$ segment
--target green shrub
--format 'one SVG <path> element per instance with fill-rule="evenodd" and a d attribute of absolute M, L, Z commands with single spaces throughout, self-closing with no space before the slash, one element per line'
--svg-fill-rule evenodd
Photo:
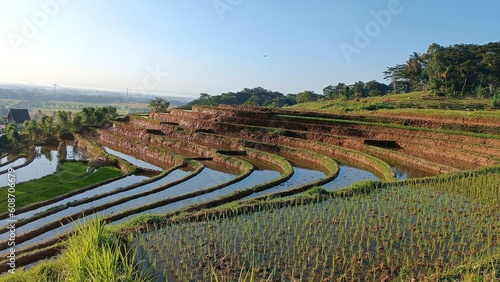
<path fill-rule="evenodd" d="M 496 109 L 500 109 L 500 93 L 496 93 L 493 98 L 492 107 Z"/>

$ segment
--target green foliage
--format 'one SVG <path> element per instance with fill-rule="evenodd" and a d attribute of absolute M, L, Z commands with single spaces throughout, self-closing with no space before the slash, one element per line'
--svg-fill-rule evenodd
<path fill-rule="evenodd" d="M 81 112 L 75 115 L 81 115 L 81 121 L 82 125 L 87 126 L 98 126 L 104 124 L 107 120 L 113 119 L 117 117 L 117 111 L 115 107 L 108 106 L 106 107 L 89 107 L 83 108 Z M 75 124 L 73 121 L 71 123 Z M 77 130 L 77 128 L 74 129 Z"/>
<path fill-rule="evenodd" d="M 500 109 L 500 92 L 496 94 L 495 94 L 493 98 L 492 107 L 496 109 Z"/>
<path fill-rule="evenodd" d="M 284 95 L 279 92 L 270 91 L 261 87 L 251 88 L 245 88 L 241 91 L 235 93 L 233 92 L 229 92 L 214 96 L 205 93 L 201 93 L 199 98 L 186 105 L 190 107 L 197 105 L 217 105 L 221 104 L 234 105 L 266 106 L 277 107 L 288 106 L 296 104 L 295 94 Z"/>
<path fill-rule="evenodd" d="M 326 98 L 331 100 L 341 98 L 348 99 L 352 97 L 353 95 L 353 91 L 352 93 L 351 87 L 343 83 L 339 83 L 335 86 L 329 85 L 323 89 L 323 93 Z"/>
<path fill-rule="evenodd" d="M 304 91 L 302 92 L 297 94 L 296 98 L 296 102 L 298 103 L 313 102 L 318 100 L 323 97 L 322 96 L 318 94 L 314 93 L 314 91 Z"/>
<path fill-rule="evenodd" d="M 7 146 L 11 146 L 12 147 L 16 146 L 21 140 L 21 138 L 18 131 L 18 127 L 16 124 L 12 123 L 7 123 L 4 130 L 7 144 Z"/>
<path fill-rule="evenodd" d="M 18 131 L 18 127 L 16 124 L 10 123 L 6 123 L 5 126 L 3 133 L 0 137 L 0 152 L 17 151 L 19 148 L 20 142 L 22 141 Z"/>
<path fill-rule="evenodd" d="M 24 122 L 22 133 L 27 136 L 28 141 L 52 140 L 63 137 L 76 132 L 79 132 L 82 126 L 98 126 L 102 125 L 106 122 L 117 117 L 117 111 L 115 107 L 108 106 L 104 107 L 87 107 L 74 114 L 69 111 L 57 111 L 54 116 L 41 115 L 38 119 L 34 119 Z"/>
<path fill-rule="evenodd" d="M 170 102 L 163 98 L 162 98 L 157 97 L 149 101 L 149 108 L 154 112 L 167 112 L 170 105 Z"/>
<path fill-rule="evenodd" d="M 425 89 L 430 89 L 436 92 L 441 91 L 449 95 L 477 94 L 481 97 L 487 97 L 488 92 L 491 96 L 494 88 L 500 86 L 500 42 L 482 45 L 468 44 L 456 44 L 448 47 L 444 47 L 434 43 L 430 45 L 426 53 L 421 55 L 417 53 L 413 53 L 405 64 L 400 64 L 393 67 L 389 67 L 384 74 L 386 79 L 392 80 L 392 88 L 396 93 L 414 91 Z"/>

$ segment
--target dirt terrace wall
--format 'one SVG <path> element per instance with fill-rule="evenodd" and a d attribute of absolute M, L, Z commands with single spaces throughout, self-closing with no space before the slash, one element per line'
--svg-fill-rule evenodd
<path fill-rule="evenodd" d="M 451 147 L 462 150 L 497 156 L 500 157 L 500 151 L 495 145 L 496 141 L 477 137 L 421 131 L 386 127 L 382 126 L 372 126 L 356 124 L 345 124 L 338 122 L 334 122 L 318 121 L 319 125 L 314 121 L 301 120 L 296 123 L 297 119 L 287 119 L 283 118 L 268 120 L 261 120 L 245 118 L 223 117 L 219 119 L 226 123 L 251 125 L 256 126 L 275 127 L 287 129 L 319 133 L 324 133 L 339 136 L 346 136 L 370 139 L 387 140 L 415 141 L 415 137 L 419 137 L 419 143 L 425 142 L 436 146 Z M 489 146 L 484 145 L 485 141 Z"/>
<path fill-rule="evenodd" d="M 123 174 L 127 174 L 134 173 L 138 168 L 127 161 L 109 154 L 102 148 L 86 138 L 86 137 L 78 134 L 74 134 L 75 140 L 74 145 L 79 148 L 89 153 L 94 157 L 103 158 L 106 160 L 103 164 L 108 165 L 115 165 L 119 167 Z"/>
<path fill-rule="evenodd" d="M 302 165 L 308 167 L 320 170 L 328 176 L 336 173 L 338 169 L 337 164 L 330 158 L 324 155 L 320 154 L 310 151 L 289 147 L 285 146 L 279 146 L 275 145 L 251 141 L 245 141 L 245 147 L 249 147 L 254 149 L 268 152 L 277 154 L 285 158 L 285 159 L 290 160 L 298 165 Z"/>
<path fill-rule="evenodd" d="M 110 136 L 103 133 L 101 134 L 109 143 L 109 139 L 116 139 L 120 136 L 125 136 L 131 138 L 119 141 L 119 148 L 123 148 L 131 150 L 132 146 L 130 141 L 134 140 L 144 146 L 150 145 L 152 149 L 157 148 L 155 152 L 162 150 L 159 148 L 164 148 L 172 153 L 171 157 L 181 158 L 177 154 L 184 156 L 196 158 L 212 158 L 212 162 L 217 165 L 224 167 L 229 171 L 241 173 L 248 170 L 248 165 L 238 159 L 217 154 L 215 149 L 198 145 L 183 139 L 171 139 L 147 133 L 145 129 L 121 123 L 114 123 L 109 129 L 110 132 L 115 133 Z M 158 152 L 159 154 L 164 156 L 164 153 Z"/>
<path fill-rule="evenodd" d="M 477 137 L 437 133 L 442 135 L 443 139 L 438 139 L 433 136 L 428 136 L 435 133 L 429 132 L 379 126 L 373 126 L 354 124 L 348 124 L 345 126 L 357 127 L 361 128 L 351 128 L 339 126 L 331 126 L 280 121 L 274 120 L 270 121 L 259 120 L 246 118 L 220 117 L 219 120 L 232 121 L 231 125 L 225 124 L 226 128 L 222 128 L 218 125 L 209 120 L 203 119 L 193 119 L 191 112 L 189 118 L 180 122 L 181 126 L 214 131 L 223 134 L 228 131 L 239 130 L 242 136 L 244 128 L 234 125 L 235 123 L 256 126 L 274 126 L 291 130 L 310 131 L 317 133 L 322 133 L 351 136 L 356 136 L 363 138 L 378 140 L 384 140 L 407 141 L 407 144 L 415 143 L 415 136 L 422 135 L 418 141 L 429 145 L 425 152 L 407 149 L 406 152 L 419 157 L 430 156 L 429 152 L 434 152 L 434 161 L 436 156 L 443 155 L 445 163 L 459 163 L 461 168 L 467 168 L 497 164 L 480 156 L 473 158 L 471 153 L 467 153 L 467 151 L 477 154 L 493 155 L 500 158 L 500 150 L 493 146 L 482 146 L 481 143 L 494 143 L 500 140 L 490 139 L 484 139 Z M 338 142 L 332 144 L 343 146 L 354 149 L 362 150 L 362 144 L 350 145 Z M 313 136 L 309 135 L 307 139 L 318 141 L 332 143 L 322 138 L 318 140 L 318 136 Z M 454 160 L 449 162 L 450 156 L 455 156 Z M 454 139 L 458 141 L 447 141 L 445 137 L 449 139 Z M 478 144 L 473 142 L 482 142 Z M 443 152 L 449 152 L 444 155 Z"/>
<path fill-rule="evenodd" d="M 175 116 L 168 113 L 157 113 L 153 112 L 149 114 L 149 119 L 154 120 L 161 122 L 177 123 L 183 118 L 180 116 Z M 174 110 L 173 108 L 172 112 Z"/>
<path fill-rule="evenodd" d="M 365 169 L 375 174 L 380 178 L 389 180 L 395 178 L 394 173 L 388 164 L 376 158 L 357 151 L 346 149 L 339 146 L 334 146 L 291 137 L 267 135 L 261 133 L 241 130 L 241 126 L 235 125 L 224 125 L 226 128 L 219 128 L 220 124 L 215 124 L 214 127 L 217 131 L 230 132 L 236 133 L 229 136 L 224 136 L 204 133 L 202 132 L 194 132 L 180 131 L 178 127 L 174 126 L 164 126 L 162 131 L 169 137 L 188 140 L 191 142 L 208 146 L 215 148 L 230 150 L 238 150 L 245 144 L 242 139 L 259 141 L 261 142 L 282 145 L 307 150 L 311 150 L 331 157 L 343 163 L 351 165 Z M 345 140 L 341 139 L 339 145 L 351 145 L 349 147 L 362 148 L 363 144 L 362 140 L 348 140 L 344 143 Z M 319 141 L 330 141 L 327 137 L 316 134 Z M 336 137 L 332 137 L 337 141 Z M 351 142 L 354 144 L 346 144 Z"/>
<path fill-rule="evenodd" d="M 443 115 L 435 115 L 420 113 L 389 113 L 383 112 L 377 113 L 372 114 L 374 118 L 389 118 L 394 120 L 398 120 L 409 123 L 409 125 L 413 125 L 418 126 L 420 124 L 426 127 L 439 128 L 443 128 L 450 127 L 446 125 L 463 125 L 468 126 L 472 128 L 483 128 L 485 127 L 498 129 L 498 125 L 500 124 L 500 118 L 480 117 L 475 117 Z"/>
<path fill-rule="evenodd" d="M 160 128 L 161 124 L 161 120 L 148 118 L 147 117 L 139 116 L 135 116 L 131 115 L 130 117 L 129 115 L 128 123 L 147 128 L 158 129 Z"/>
<path fill-rule="evenodd" d="M 475 147 L 488 146 L 479 149 L 481 153 L 485 153 L 500 156 L 500 150 L 495 149 L 500 147 L 500 139 L 484 138 L 479 137 L 430 131 L 399 128 L 389 127 L 380 125 L 367 125 L 361 124 L 330 121 L 315 120 L 311 120 L 289 117 L 291 118 L 266 116 L 266 118 L 258 119 L 258 114 L 254 114 L 250 117 L 236 117 L 224 112 L 220 112 L 220 116 L 212 120 L 201 118 L 195 118 L 192 113 L 179 122 L 180 126 L 188 128 L 205 129 L 211 129 L 211 124 L 215 121 L 234 124 L 242 124 L 256 126 L 277 127 L 292 130 L 296 130 L 320 133 L 325 133 L 333 135 L 364 138 L 369 139 L 414 141 L 415 137 L 430 139 L 440 139 L 444 142 L 461 142 L 472 145 L 467 150 L 479 150 Z"/>
<path fill-rule="evenodd" d="M 138 140 L 133 141 L 133 140 L 118 135 L 113 131 L 99 129 L 95 131 L 99 141 L 112 149 L 120 151 L 145 160 L 153 164 L 158 165 L 163 168 L 168 168 L 184 164 L 185 161 L 183 157 L 176 154 L 162 147 L 156 147 Z"/>
<path fill-rule="evenodd" d="M 492 159 L 480 155 L 474 154 L 464 151 L 455 150 L 444 147 L 431 147 L 415 143 L 405 142 L 399 142 L 399 144 L 402 148 L 402 152 L 410 155 L 419 156 L 429 160 L 457 168 L 462 169 L 473 169 L 486 166 L 493 166 L 499 163 Z"/>
<path fill-rule="evenodd" d="M 361 152 L 346 149 L 339 146 L 334 146 L 324 143 L 290 137 L 280 136 L 274 136 L 263 134 L 250 133 L 248 134 L 239 134 L 241 139 L 257 141 L 262 143 L 279 145 L 283 146 L 287 146 L 304 150 L 316 152 L 330 157 L 340 162 L 365 169 L 373 173 L 382 179 L 390 180 L 395 178 L 394 172 L 388 164 L 374 157 L 364 154 Z"/>
<path fill-rule="evenodd" d="M 289 171 L 293 169 L 290 163 L 286 159 L 275 154 L 268 153 L 263 151 L 260 151 L 249 148 L 245 148 L 246 154 L 247 157 L 254 160 L 265 163 L 267 168 L 274 169 L 278 171 L 282 174 L 288 173 Z"/>
<path fill-rule="evenodd" d="M 443 174 L 460 171 L 453 167 L 436 163 L 425 159 L 419 158 L 414 157 L 409 155 L 394 151 L 372 146 L 364 146 L 363 151 L 371 155 L 391 160 L 397 162 L 408 164 L 408 165 L 417 167 L 426 171 L 432 172 L 440 174 Z"/>
<path fill-rule="evenodd" d="M 245 106 L 220 105 L 216 107 L 206 107 L 208 106 L 193 107 L 193 111 L 202 112 L 209 112 L 212 114 L 217 114 L 227 116 L 252 117 L 268 119 L 273 115 L 284 114 L 303 115 L 334 118 L 348 120 L 361 120 L 371 122 L 388 123 L 429 128 L 456 129 L 463 129 L 478 132 L 484 131 L 498 134 L 499 130 L 498 126 L 500 119 L 491 117 L 458 116 L 444 115 L 436 115 L 421 113 L 398 113 L 376 112 L 367 114 L 345 113 L 334 113 L 322 111 L 307 111 L 307 112 L 288 109 L 269 109 L 257 107 Z"/>
<path fill-rule="evenodd" d="M 248 140 L 253 140 L 262 142 L 287 146 L 307 150 L 311 150 L 331 157 L 338 161 L 368 170 L 383 179 L 394 179 L 394 173 L 388 164 L 380 160 L 360 152 L 343 148 L 339 146 L 331 146 L 306 140 L 296 138 L 281 136 L 276 136 L 261 134 L 256 135 L 255 132 L 238 131 L 242 129 L 236 125 L 226 125 L 232 128 L 218 128 L 219 124 L 214 126 L 217 131 L 230 132 L 237 132 L 237 134 L 233 134 L 229 137 L 199 132 L 195 133 L 188 133 L 178 130 L 178 127 L 172 126 L 164 126 L 162 131 L 169 137 L 189 140 L 191 142 L 221 149 L 238 150 L 245 143 L 240 138 Z M 349 147 L 362 148 L 363 144 L 362 140 L 348 140 L 344 143 L 342 138 L 339 143 L 342 145 L 352 142 Z M 317 139 L 322 142 L 331 140 L 324 136 Z M 333 137 L 336 141 L 340 141 Z"/>
<path fill-rule="evenodd" d="M 479 166 L 488 166 L 495 165 L 497 162 L 479 155 L 470 153 L 466 151 L 462 151 L 451 148 L 448 146 L 426 146 L 411 142 L 404 142 L 398 141 L 404 146 L 403 150 L 407 154 L 422 158 L 430 159 L 436 162 L 449 165 L 453 164 L 452 166 L 463 169 L 476 168 Z M 215 131 L 231 137 L 253 140 L 265 143 L 280 144 L 287 144 L 293 147 L 297 145 L 288 144 L 287 137 L 274 134 L 268 134 L 254 130 L 250 130 L 244 126 L 231 124 L 214 124 L 213 127 Z M 311 148 L 310 144 L 310 140 L 328 143 L 334 145 L 341 146 L 357 150 L 362 150 L 363 145 L 362 140 L 354 140 L 344 139 L 343 142 L 334 142 L 326 136 L 308 134 L 308 140 L 303 140 L 304 144 L 302 148 L 306 149 Z M 376 174 L 380 177 L 380 173 Z M 332 139 L 335 141 L 339 139 Z M 412 149 L 414 147 L 419 149 Z"/>
<path fill-rule="evenodd" d="M 224 136 L 211 134 L 207 134 L 203 132 L 198 132 L 191 130 L 186 130 L 182 128 L 174 126 L 168 126 L 166 125 L 162 127 L 162 131 L 166 136 L 170 138 L 181 139 L 186 140 L 190 142 L 195 143 L 211 148 L 219 150 L 237 150 L 243 144 L 233 139 L 225 138 Z"/>

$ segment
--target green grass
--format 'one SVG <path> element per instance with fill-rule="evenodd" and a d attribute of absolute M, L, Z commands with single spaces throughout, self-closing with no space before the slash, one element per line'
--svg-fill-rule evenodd
<path fill-rule="evenodd" d="M 99 218 L 98 219 L 79 226 L 77 232 L 69 238 L 65 245 L 63 254 L 57 259 L 49 261 L 44 261 L 27 271 L 20 269 L 16 269 L 15 274 L 8 274 L 0 277 L 0 281 L 7 282 L 38 282 L 42 281 L 59 282 L 65 281 L 126 282 L 131 282 L 152 281 L 147 276 L 140 272 L 136 266 L 135 259 L 136 253 L 134 249 L 129 247 L 127 242 L 116 237 L 114 233 L 109 231 Z"/>
<path fill-rule="evenodd" d="M 500 111 L 472 111 L 450 110 L 428 109 L 393 109 L 395 110 L 385 111 L 382 110 L 378 112 L 386 112 L 396 114 L 407 114 L 428 115 L 434 117 L 438 116 L 451 117 L 477 118 L 485 118 L 497 120 L 500 120 Z"/>
<path fill-rule="evenodd" d="M 112 167 L 101 167 L 94 173 L 87 174 L 86 171 L 88 164 L 77 162 L 66 162 L 59 167 L 57 172 L 51 175 L 39 179 L 17 184 L 15 193 L 16 201 L 16 208 L 19 208 L 54 198 L 68 193 L 121 175 L 120 169 Z M 0 211 L 7 211 L 7 196 L 8 192 L 6 187 L 0 188 Z"/>
<path fill-rule="evenodd" d="M 454 116 L 458 112 L 472 112 L 472 115 L 489 115 L 490 113 L 492 98 L 464 97 L 441 97 L 425 91 L 415 92 L 400 94 L 392 94 L 384 96 L 347 100 L 343 99 L 321 101 L 298 104 L 287 108 L 298 110 L 311 110 L 318 111 L 345 112 L 352 111 L 366 113 L 373 112 L 373 110 L 366 110 L 375 106 L 383 108 L 377 111 L 394 111 L 389 108 L 402 109 L 434 109 L 434 111 L 441 113 L 448 113 Z"/>

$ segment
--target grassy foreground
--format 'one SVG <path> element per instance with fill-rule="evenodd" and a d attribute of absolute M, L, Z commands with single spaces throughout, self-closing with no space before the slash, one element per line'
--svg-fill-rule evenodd
<path fill-rule="evenodd" d="M 69 238 L 65 244 L 65 251 L 57 260 L 43 261 L 28 271 L 16 270 L 14 274 L 7 274 L 0 278 L 0 281 L 23 282 L 48 282 L 71 281 L 107 281 L 111 282 L 116 281 L 128 281 L 133 282 L 151 281 L 145 275 L 137 271 L 137 267 L 135 267 L 135 252 L 131 249 L 126 247 L 127 244 L 122 242 L 117 236 L 106 228 L 103 223 L 98 220 L 93 220 L 87 224 L 79 226 L 77 233 Z"/>
<path fill-rule="evenodd" d="M 415 278 L 419 281 L 497 281 L 500 277 L 500 220 L 500 167 L 452 175 L 400 182 L 371 182 L 359 183 L 343 190 L 329 193 L 320 189 L 292 198 L 284 198 L 258 202 L 244 202 L 169 218 L 145 217 L 163 223 L 162 227 L 148 225 L 146 233 L 141 235 L 124 232 L 125 227 L 130 228 L 131 222 L 109 230 L 94 222 L 68 242 L 66 249 L 58 259 L 40 264 L 29 271 L 1 277 L 0 281 L 80 281 L 147 281 L 153 277 L 140 272 L 156 273 L 162 281 L 225 281 L 349 281 L 353 280 L 376 281 L 410 281 Z M 134 225 L 145 224 L 136 219 Z"/>
<path fill-rule="evenodd" d="M 52 199 L 65 194 L 121 175 L 120 170 L 113 167 L 102 167 L 93 173 L 87 173 L 88 164 L 81 162 L 65 162 L 57 168 L 57 172 L 51 175 L 38 179 L 22 183 L 16 185 L 16 207 L 21 208 L 28 205 Z M 0 191 L 0 199 L 0 211 L 7 211 L 7 190 L 4 186 Z"/>

